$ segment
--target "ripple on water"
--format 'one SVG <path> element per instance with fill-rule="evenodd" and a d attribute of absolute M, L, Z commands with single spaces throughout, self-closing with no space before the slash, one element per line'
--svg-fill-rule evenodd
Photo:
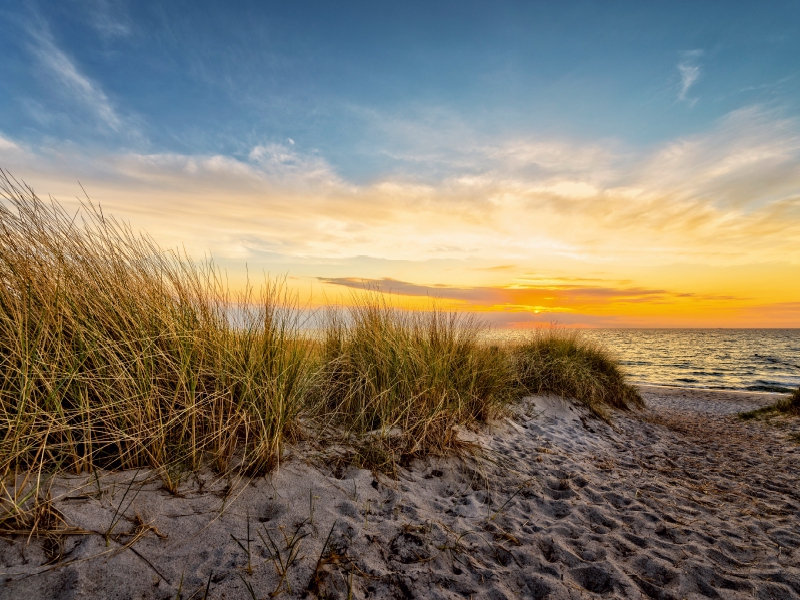
<path fill-rule="evenodd" d="M 800 329 L 596 329 L 584 331 L 585 335 L 601 342 L 617 356 L 624 371 L 636 382 L 707 388 L 787 392 L 800 386 Z M 494 335 L 510 340 L 518 339 L 525 334 L 518 331 L 500 330 Z"/>

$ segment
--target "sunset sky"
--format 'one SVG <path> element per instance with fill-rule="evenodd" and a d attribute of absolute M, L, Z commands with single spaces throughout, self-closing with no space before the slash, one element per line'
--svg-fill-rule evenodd
<path fill-rule="evenodd" d="M 194 257 L 213 256 L 235 287 L 264 273 L 285 276 L 311 306 L 343 298 L 366 285 L 393 292 L 412 305 L 437 297 L 443 306 L 478 311 L 498 326 L 523 327 L 549 322 L 592 327 L 800 327 L 800 2 L 610 2 L 169 2 L 94 0 L 0 2 L 0 168 L 71 207 L 85 191 L 107 211 L 150 233 L 164 246 L 184 246 Z"/>

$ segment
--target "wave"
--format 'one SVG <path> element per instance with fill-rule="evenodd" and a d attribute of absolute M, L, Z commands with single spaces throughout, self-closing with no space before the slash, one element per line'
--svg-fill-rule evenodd
<path fill-rule="evenodd" d="M 788 393 L 800 385 L 800 330 L 595 330 L 585 331 L 586 335 L 597 339 L 617 354 L 623 369 L 635 381 L 665 385 L 749 391 Z"/>

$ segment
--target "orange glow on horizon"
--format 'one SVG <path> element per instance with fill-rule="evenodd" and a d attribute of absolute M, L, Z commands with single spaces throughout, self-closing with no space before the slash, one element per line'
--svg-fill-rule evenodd
<path fill-rule="evenodd" d="M 800 136 L 800 123 L 754 107 L 732 112 L 707 132 L 673 140 L 634 160 L 611 145 L 587 144 L 563 139 L 542 140 L 506 139 L 491 147 L 476 145 L 471 150 L 487 167 L 480 173 L 454 171 L 438 180 L 421 183 L 411 177 L 385 176 L 360 185 L 347 181 L 317 154 L 302 155 L 289 147 L 262 148 L 246 160 L 222 156 L 120 154 L 73 157 L 70 148 L 41 152 L 6 139 L 0 146 L 0 159 L 42 196 L 53 195 L 73 211 L 83 190 L 74 182 L 77 174 L 92 199 L 106 211 L 149 233 L 165 248 L 183 247 L 195 258 L 212 255 L 235 290 L 259 272 L 286 275 L 305 306 L 321 306 L 370 284 L 419 308 L 433 297 L 445 308 L 477 312 L 501 327 L 524 327 L 547 322 L 595 327 L 800 327 Z"/>

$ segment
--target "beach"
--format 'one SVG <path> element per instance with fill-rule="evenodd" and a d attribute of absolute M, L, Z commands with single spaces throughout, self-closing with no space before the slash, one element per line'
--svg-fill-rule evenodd
<path fill-rule="evenodd" d="M 555 2 L 169 2 L 29 0 L 2 4 L 0 111 L 0 600 L 535 599 L 800 600 L 800 29 L 800 0 L 759 3 Z"/>
<path fill-rule="evenodd" d="M 737 413 L 774 403 L 777 395 L 648 386 L 639 386 L 648 408 L 639 411 L 613 412 L 606 423 L 574 403 L 552 395 L 529 397 L 513 405 L 506 416 L 478 430 L 460 430 L 464 456 L 417 459 L 400 469 L 397 479 L 344 464 L 335 449 L 294 444 L 271 475 L 250 479 L 219 478 L 207 470 L 187 477 L 173 495 L 156 475 L 144 471 L 57 476 L 51 487 L 52 504 L 72 531 L 43 537 L 5 536 L 0 541 L 0 594 L 4 598 L 239 598 L 292 597 L 369 598 L 800 598 L 800 447 L 789 437 L 800 430 L 797 420 L 782 420 L 783 426 L 737 419 Z"/>

